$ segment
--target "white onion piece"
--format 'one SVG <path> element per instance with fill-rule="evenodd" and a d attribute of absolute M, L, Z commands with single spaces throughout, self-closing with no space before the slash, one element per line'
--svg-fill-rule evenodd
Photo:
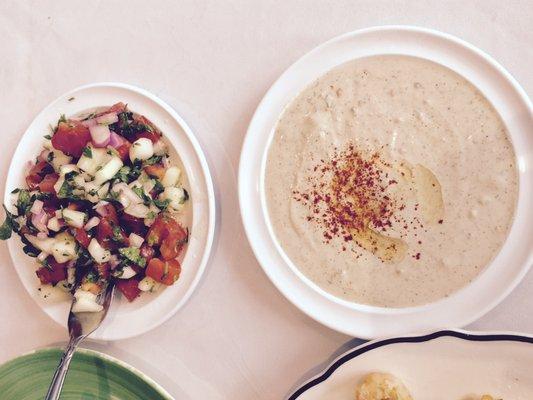
<path fill-rule="evenodd" d="M 37 199 L 36 199 L 33 204 L 31 208 L 30 207 L 30 212 L 33 214 L 40 214 L 43 209 L 43 207 L 44 203 L 41 200 Z"/>
<path fill-rule="evenodd" d="M 110 131 L 107 125 L 97 125 L 89 127 L 92 140 L 95 147 L 105 147 L 109 143 L 110 137 Z"/>
<path fill-rule="evenodd" d="M 82 122 L 83 125 L 89 128 L 92 126 L 98 125 L 96 119 L 92 118 L 93 119 L 90 119 L 83 121 Z"/>
<path fill-rule="evenodd" d="M 114 185 L 112 191 L 124 196 L 129 202 L 126 201 L 124 202 L 128 204 L 123 204 L 121 200 L 121 204 L 122 203 L 124 207 L 126 207 L 131 204 L 139 204 L 143 202 L 143 201 L 126 183 L 122 182 L 119 183 Z M 119 200 L 120 202 L 120 197 L 123 197 L 121 196 L 120 195 Z"/>
<path fill-rule="evenodd" d="M 84 230 L 88 231 L 89 230 L 95 227 L 100 223 L 100 219 L 98 217 L 94 216 L 84 225 Z"/>
<path fill-rule="evenodd" d="M 97 210 L 98 208 L 102 208 L 104 206 L 109 204 L 109 202 L 102 200 L 100 201 L 96 204 L 93 206 L 93 209 Z M 104 216 L 106 215 L 101 215 Z"/>
<path fill-rule="evenodd" d="M 45 232 L 38 232 L 36 236 L 39 239 L 44 239 L 48 238 L 48 234 Z"/>
<path fill-rule="evenodd" d="M 104 263 L 109 261 L 111 256 L 111 254 L 108 250 L 103 248 L 95 238 L 93 238 L 90 242 L 88 247 L 88 251 L 96 263 Z"/>
<path fill-rule="evenodd" d="M 135 217 L 140 218 L 146 218 L 151 210 L 148 207 L 141 203 L 142 204 L 133 204 L 127 207 L 124 211 L 126 213 Z"/>
<path fill-rule="evenodd" d="M 100 116 L 96 118 L 96 122 L 99 124 L 101 124 L 108 125 L 113 123 L 118 122 L 118 117 L 117 113 L 115 113 L 111 112 L 113 113 L 108 113 Z"/>
<path fill-rule="evenodd" d="M 48 253 L 44 252 L 41 252 L 37 257 L 38 261 L 42 262 L 48 257 Z"/>
<path fill-rule="evenodd" d="M 144 241 L 144 238 L 132 232 L 129 236 L 129 242 L 130 246 L 140 248 L 142 245 Z"/>
<path fill-rule="evenodd" d="M 166 154 L 167 147 L 164 141 L 163 140 L 159 140 L 153 144 L 153 148 L 155 156 L 156 155 L 162 155 Z"/>
<path fill-rule="evenodd" d="M 123 267 L 122 271 L 116 274 L 115 276 L 120 279 L 129 279 L 136 275 L 137 273 L 133 268 L 129 266 L 124 266 L 126 267 Z"/>

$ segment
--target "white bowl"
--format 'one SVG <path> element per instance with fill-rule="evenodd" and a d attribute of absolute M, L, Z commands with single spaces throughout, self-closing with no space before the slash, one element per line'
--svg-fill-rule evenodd
<path fill-rule="evenodd" d="M 69 116 L 99 107 L 108 106 L 121 101 L 127 104 L 132 111 L 146 116 L 162 131 L 165 140 L 169 146 L 171 158 L 179 165 L 186 176 L 186 184 L 190 194 L 192 203 L 185 217 L 190 226 L 190 239 L 182 263 L 182 272 L 180 278 L 174 285 L 152 294 L 147 292 L 130 304 L 126 299 L 116 297 L 106 319 L 100 328 L 91 335 L 92 339 L 115 340 L 136 336 L 160 325 L 180 309 L 191 295 L 202 276 L 208 259 L 213 239 L 215 222 L 215 202 L 212 181 L 204 155 L 193 133 L 182 118 L 167 104 L 149 92 L 129 85 L 117 83 L 98 83 L 77 88 L 61 96 L 45 108 L 33 121 L 22 137 L 12 159 L 6 183 L 4 202 L 7 206 L 12 202 L 10 193 L 15 187 L 23 187 L 27 162 L 33 160 L 40 153 L 44 135 L 49 133 L 50 125 L 54 125 L 61 114 Z M 7 243 L 16 271 L 29 294 L 52 319 L 66 327 L 70 301 L 67 295 L 59 296 L 55 290 L 45 299 L 43 295 L 47 290 L 38 291 L 39 282 L 35 272 L 37 265 L 36 260 L 24 254 L 18 235 L 14 235 Z"/>
<path fill-rule="evenodd" d="M 357 383 L 368 373 L 379 371 L 390 373 L 397 377 L 406 385 L 414 399 L 448 400 L 453 399 L 479 399 L 481 395 L 489 393 L 498 398 L 524 400 L 533 398 L 533 376 L 531 372 L 531 361 L 533 357 L 533 336 L 515 333 L 494 332 L 488 333 L 478 333 L 463 331 L 441 331 L 422 336 L 395 337 L 383 340 L 368 342 L 343 353 L 298 386 L 286 400 L 334 400 L 353 399 Z"/>
<path fill-rule="evenodd" d="M 312 318 L 338 331 L 364 338 L 390 336 L 411 332 L 463 326 L 482 316 L 507 296 L 523 277 L 533 262 L 533 209 L 530 202 L 533 197 L 533 130 L 532 105 L 526 94 L 510 74 L 486 54 L 466 42 L 446 34 L 427 29 L 403 26 L 387 26 L 361 30 L 339 36 L 314 49 L 287 69 L 265 95 L 250 124 L 242 149 L 239 174 L 239 194 L 242 217 L 247 235 L 256 256 L 269 278 L 290 301 Z M 423 306 L 395 309 L 356 304 L 336 297 L 320 288 L 300 272 L 279 245 L 270 223 L 264 191 L 264 178 L 267 153 L 277 120 L 288 103 L 311 82 L 337 65 L 353 59 L 380 54 L 399 54 L 420 57 L 442 64 L 462 75 L 480 89 L 500 114 L 509 131 L 516 155 L 519 175 L 519 195 L 515 219 L 505 244 L 495 259 L 471 284 L 447 298 Z"/>

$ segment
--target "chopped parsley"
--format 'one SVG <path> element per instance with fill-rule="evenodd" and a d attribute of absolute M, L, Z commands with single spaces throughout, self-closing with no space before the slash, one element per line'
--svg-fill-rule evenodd
<path fill-rule="evenodd" d="M 6 215 L 5 221 L 3 223 L 0 227 L 0 240 L 6 240 L 10 238 L 12 233 L 12 231 L 18 231 L 19 227 L 14 215 L 8 211 L 4 204 L 4 208 Z"/>
<path fill-rule="evenodd" d="M 89 147 L 84 147 L 82 151 L 82 153 L 85 157 L 90 158 L 92 158 L 92 149 Z"/>
<path fill-rule="evenodd" d="M 149 158 L 144 161 L 144 165 L 147 166 L 151 165 L 158 164 L 162 161 L 163 157 L 164 156 L 159 155 L 155 155 Z"/>
<path fill-rule="evenodd" d="M 118 180 L 125 183 L 129 183 L 129 176 L 131 169 L 129 166 L 124 166 L 120 168 L 120 169 L 114 177 L 114 179 Z"/>
<path fill-rule="evenodd" d="M 77 189 L 73 182 L 73 178 L 77 176 L 79 172 L 72 171 L 65 174 L 64 181 L 57 195 L 60 198 L 66 198 L 75 200 L 79 200 L 81 196 L 74 194 L 74 190 Z"/>
<path fill-rule="evenodd" d="M 45 137 L 44 138 L 48 140 L 51 140 L 52 136 L 48 134 L 43 136 Z"/>
<path fill-rule="evenodd" d="M 146 267 L 146 259 L 140 255 L 140 249 L 135 247 L 127 247 L 125 248 L 121 248 L 118 250 L 120 255 L 126 260 L 131 262 L 142 267 Z"/>
<path fill-rule="evenodd" d="M 152 201 L 155 206 L 161 210 L 165 211 L 170 202 L 170 199 L 158 200 L 160 199 L 153 199 Z"/>
<path fill-rule="evenodd" d="M 111 239 L 115 242 L 120 243 L 124 242 L 123 241 L 123 236 L 122 231 L 120 227 L 115 225 L 112 229 L 113 229 L 113 235 Z"/>
<path fill-rule="evenodd" d="M 137 187 L 137 186 L 132 188 L 133 192 L 140 198 L 142 199 L 144 204 L 148 206 L 151 204 L 152 200 L 150 196 L 146 195 L 142 187 Z"/>
<path fill-rule="evenodd" d="M 25 189 L 20 189 L 19 193 L 16 206 L 17 210 L 19 216 L 24 215 L 28 212 L 32 205 L 31 197 L 30 196 L 29 191 Z"/>

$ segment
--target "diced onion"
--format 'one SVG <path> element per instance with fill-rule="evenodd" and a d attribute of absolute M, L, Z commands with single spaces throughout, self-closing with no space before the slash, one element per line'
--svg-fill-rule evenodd
<path fill-rule="evenodd" d="M 48 216 L 41 208 L 41 211 L 37 214 L 32 214 L 32 216 L 31 221 L 34 227 L 40 232 L 42 232 L 46 234 L 48 233 L 47 226 Z"/>
<path fill-rule="evenodd" d="M 112 124 L 116 122 L 118 122 L 118 117 L 117 113 L 107 113 L 96 118 L 96 122 L 99 124 L 102 124 L 107 125 Z"/>
<path fill-rule="evenodd" d="M 31 213 L 33 214 L 37 214 L 41 213 L 44 204 L 41 200 L 37 199 L 36 199 L 33 204 L 30 210 Z"/>
<path fill-rule="evenodd" d="M 113 131 L 111 131 L 110 140 L 108 144 L 110 146 L 116 149 L 117 148 L 124 144 L 125 140 L 119 135 Z"/>
<path fill-rule="evenodd" d="M 153 148 L 155 156 L 156 155 L 162 155 L 166 154 L 167 147 L 164 141 L 163 140 L 159 140 L 153 144 Z"/>
<path fill-rule="evenodd" d="M 129 266 L 124 266 L 121 271 L 116 273 L 115 276 L 120 279 L 129 279 L 136 275 L 137 273 L 134 269 Z"/>
<path fill-rule="evenodd" d="M 41 252 L 37 257 L 38 260 L 42 262 L 48 257 L 48 253 L 45 252 Z"/>
<path fill-rule="evenodd" d="M 113 178 L 123 165 L 122 161 L 119 157 L 113 156 L 102 168 L 95 173 L 95 178 L 94 180 L 95 184 L 100 185 L 109 180 Z"/>
<path fill-rule="evenodd" d="M 129 244 L 133 247 L 135 247 L 140 248 L 142 245 L 144 241 L 144 238 L 132 232 L 129 236 Z"/>
<path fill-rule="evenodd" d="M 143 204 L 132 204 L 125 209 L 124 212 L 135 217 L 140 218 L 146 218 L 151 210 L 148 207 Z"/>
<path fill-rule="evenodd" d="M 90 242 L 88 248 L 89 253 L 96 262 L 97 263 L 104 263 L 109 261 L 111 256 L 111 254 L 108 250 L 103 248 L 95 238 L 93 238 Z"/>
<path fill-rule="evenodd" d="M 95 227 L 100 223 L 100 219 L 98 217 L 94 216 L 85 224 L 83 228 L 87 231 Z"/>
<path fill-rule="evenodd" d="M 110 131 L 108 125 L 95 125 L 88 128 L 90 132 L 93 144 L 97 147 L 105 147 L 109 143 L 110 137 Z"/>

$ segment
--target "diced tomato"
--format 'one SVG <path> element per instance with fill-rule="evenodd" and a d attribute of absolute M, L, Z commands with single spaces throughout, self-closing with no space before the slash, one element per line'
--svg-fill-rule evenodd
<path fill-rule="evenodd" d="M 60 281 L 66 279 L 67 275 L 66 268 L 67 263 L 60 263 L 56 262 L 55 257 L 49 256 L 46 260 L 48 264 L 48 267 L 42 267 L 37 270 L 36 273 L 42 284 L 50 284 L 55 285 Z"/>
<path fill-rule="evenodd" d="M 60 176 L 56 173 L 50 173 L 52 174 L 47 174 L 38 185 L 38 189 L 40 192 L 47 193 L 55 193 L 54 185 L 55 185 L 59 177 Z"/>
<path fill-rule="evenodd" d="M 152 164 L 154 165 L 149 165 L 145 167 L 144 166 L 144 171 L 150 176 L 158 178 L 159 180 L 163 179 L 166 170 L 164 166 L 161 164 Z"/>
<path fill-rule="evenodd" d="M 55 216 L 55 215 L 57 208 L 54 206 L 47 205 L 46 202 L 43 207 L 44 212 L 47 214 L 48 218 L 56 217 Z"/>
<path fill-rule="evenodd" d="M 82 228 L 73 228 L 73 233 L 75 238 L 82 247 L 87 248 L 88 248 L 91 238 L 86 231 Z"/>
<path fill-rule="evenodd" d="M 44 161 L 39 161 L 31 168 L 26 178 L 26 182 L 30 190 L 35 190 L 38 186 L 38 184 L 42 181 L 44 176 L 48 174 L 53 172 L 52 166 L 48 163 Z"/>
<path fill-rule="evenodd" d="M 159 214 L 150 228 L 147 237 L 147 241 L 149 245 L 160 245 L 165 238 L 172 232 L 176 232 L 179 226 L 176 220 L 168 215 L 164 214 Z"/>
<path fill-rule="evenodd" d="M 131 146 L 131 144 L 128 140 L 124 139 L 124 142 L 118 147 L 116 149 L 119 154 L 119 155 L 123 162 L 124 161 L 128 160 L 129 156 L 129 150 Z"/>
<path fill-rule="evenodd" d="M 185 245 L 188 239 L 188 232 L 179 225 L 163 240 L 160 249 L 161 255 L 164 260 L 169 260 L 174 259 L 179 256 Z"/>
<path fill-rule="evenodd" d="M 140 253 L 142 257 L 146 259 L 147 263 L 148 262 L 155 256 L 155 252 L 154 248 L 145 243 L 143 243 L 140 248 Z"/>
<path fill-rule="evenodd" d="M 101 246 L 107 249 L 116 249 L 120 245 L 127 246 L 128 240 L 124 232 L 121 227 L 117 224 L 112 223 L 107 217 L 102 217 L 96 229 L 96 238 Z"/>
<path fill-rule="evenodd" d="M 181 267 L 180 263 L 176 260 L 163 261 L 157 258 L 154 258 L 150 260 L 146 269 L 146 275 L 152 278 L 156 281 L 162 283 L 166 285 L 171 285 L 178 280 L 181 271 Z"/>
<path fill-rule="evenodd" d="M 160 245 L 160 249 L 163 260 L 170 260 L 176 258 L 180 253 L 188 239 L 188 232 L 173 218 L 167 215 L 162 215 L 160 214 L 151 226 L 147 236 L 147 241 L 148 245 Z"/>
<path fill-rule="evenodd" d="M 116 210 L 114 206 L 110 203 L 107 204 L 103 206 L 101 206 L 103 211 L 103 218 L 107 219 L 116 225 L 119 223 Z"/>
<path fill-rule="evenodd" d="M 140 236 L 144 237 L 147 229 L 144 224 L 144 220 L 130 215 L 124 212 L 120 217 L 120 224 L 124 229 L 128 233 L 134 233 Z"/>
<path fill-rule="evenodd" d="M 141 292 L 138 286 L 139 282 L 138 278 L 134 277 L 126 280 L 124 279 L 116 279 L 116 285 L 117 287 L 127 299 L 131 302 L 137 298 Z"/>
<path fill-rule="evenodd" d="M 104 279 L 108 279 L 110 274 L 110 265 L 107 263 L 103 263 L 105 264 L 96 264 L 96 269 L 100 277 Z"/>
<path fill-rule="evenodd" d="M 91 136 L 88 128 L 79 121 L 70 120 L 66 122 L 60 122 L 56 131 L 51 140 L 53 147 L 69 155 L 76 157 L 80 157 L 83 149 L 91 139 Z"/>
<path fill-rule="evenodd" d="M 124 103 L 120 102 L 113 105 L 107 109 L 95 115 L 98 116 L 104 115 L 106 114 L 115 112 L 116 113 L 120 113 L 124 111 L 126 107 L 126 106 Z"/>

